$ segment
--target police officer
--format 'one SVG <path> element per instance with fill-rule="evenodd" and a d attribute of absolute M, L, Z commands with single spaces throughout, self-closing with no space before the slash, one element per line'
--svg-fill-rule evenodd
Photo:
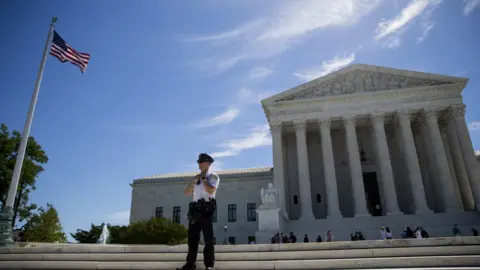
<path fill-rule="evenodd" d="M 201 153 L 198 158 L 197 162 L 200 170 L 200 174 L 196 175 L 191 181 L 185 189 L 185 193 L 188 197 L 193 195 L 193 200 L 189 205 L 189 209 L 188 216 L 189 220 L 188 237 L 188 254 L 186 260 L 186 264 L 181 268 L 177 268 L 177 270 L 191 270 L 196 269 L 196 262 L 200 237 L 202 231 L 205 244 L 203 251 L 204 259 L 204 264 L 207 270 L 213 269 L 215 260 L 214 253 L 214 246 L 213 223 L 212 219 L 216 209 L 216 204 L 215 195 L 220 181 L 219 176 L 209 170 L 210 166 L 214 161 L 212 157 L 205 153 Z"/>

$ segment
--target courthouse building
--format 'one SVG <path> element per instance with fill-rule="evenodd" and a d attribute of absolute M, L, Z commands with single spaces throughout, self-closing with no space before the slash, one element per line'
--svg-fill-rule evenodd
<path fill-rule="evenodd" d="M 271 128 L 272 138 L 273 167 L 238 169 L 219 171 L 221 180 L 217 198 L 219 205 L 214 225 L 217 244 L 228 240 L 237 244 L 250 242 L 259 233 L 257 209 L 262 203 L 260 189 L 272 183 L 278 191 L 277 203 L 282 210 L 285 223 L 281 232 L 294 232 L 300 241 L 306 233 L 313 242 L 318 234 L 324 235 L 328 229 L 332 230 L 335 240 L 348 240 L 352 232 L 361 230 L 368 239 L 378 239 L 380 226 L 389 226 L 397 238 L 404 226 L 422 226 L 433 236 L 451 236 L 453 223 L 457 223 L 463 234 L 468 236 L 472 227 L 480 227 L 480 174 L 465 119 L 465 107 L 461 94 L 469 79 L 367 65 L 355 64 L 338 71 L 265 99 L 261 102 Z M 196 174 L 192 172 L 157 175 L 134 180 L 132 185 L 131 222 L 156 216 L 162 216 L 187 225 L 187 206 L 191 198 L 182 195 L 185 184 Z"/>

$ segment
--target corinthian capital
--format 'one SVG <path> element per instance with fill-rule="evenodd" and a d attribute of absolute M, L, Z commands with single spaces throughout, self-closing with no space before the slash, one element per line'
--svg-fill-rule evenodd
<path fill-rule="evenodd" d="M 458 118 L 462 118 L 465 117 L 466 109 L 466 105 L 462 104 L 458 105 L 457 105 L 450 107 L 450 109 L 454 117 Z"/>
<path fill-rule="evenodd" d="M 353 125 L 353 127 L 356 123 L 357 117 L 355 116 L 345 116 L 344 118 L 343 116 L 344 123 L 346 126 L 350 126 Z"/>
<path fill-rule="evenodd" d="M 293 123 L 296 131 L 297 130 L 305 130 L 307 125 L 306 120 L 294 120 Z"/>
<path fill-rule="evenodd" d="M 384 119 L 386 115 L 387 114 L 382 112 L 380 113 L 372 113 L 371 116 L 371 120 L 374 124 L 377 123 L 384 123 Z"/>
<path fill-rule="evenodd" d="M 277 133 L 282 131 L 283 123 L 284 122 L 271 122 L 270 124 L 269 122 L 270 127 L 270 131 L 273 133 Z"/>
<path fill-rule="evenodd" d="M 321 118 L 317 120 L 319 125 L 320 125 L 320 128 L 330 128 L 331 123 L 331 119 L 329 118 Z"/>
<path fill-rule="evenodd" d="M 406 109 L 404 110 L 397 111 L 397 114 L 399 118 L 409 118 L 409 120 L 412 116 L 413 111 L 411 110 Z"/>
<path fill-rule="evenodd" d="M 426 108 L 425 107 L 424 112 L 427 118 L 430 117 L 437 117 L 437 113 L 440 111 L 439 108 Z"/>

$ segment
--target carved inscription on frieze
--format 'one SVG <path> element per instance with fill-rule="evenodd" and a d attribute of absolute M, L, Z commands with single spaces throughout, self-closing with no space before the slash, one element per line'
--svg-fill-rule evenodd
<path fill-rule="evenodd" d="M 311 87 L 299 93 L 291 95 L 277 101 L 283 101 L 332 96 L 345 94 L 378 91 L 425 86 L 430 86 L 448 84 L 450 84 L 454 82 L 449 82 L 418 78 L 401 75 L 392 74 L 368 71 L 363 71 L 357 70 L 341 76 Z"/>

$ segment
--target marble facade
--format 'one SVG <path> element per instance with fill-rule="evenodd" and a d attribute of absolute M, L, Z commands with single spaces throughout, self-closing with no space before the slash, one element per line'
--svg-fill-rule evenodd
<path fill-rule="evenodd" d="M 233 236 L 237 237 L 237 243 L 247 243 L 251 236 L 257 236 L 257 243 L 266 242 L 277 223 L 283 232 L 294 232 L 300 240 L 305 232 L 313 241 L 318 233 L 324 235 L 329 228 L 333 231 L 336 240 L 347 240 L 351 232 L 361 230 L 368 239 L 378 239 L 379 226 L 390 226 L 397 238 L 403 226 L 419 225 L 427 228 L 431 236 L 450 236 L 453 223 L 457 223 L 463 232 L 480 226 L 480 168 L 475 157 L 465 118 L 465 107 L 461 94 L 469 79 L 366 65 L 355 64 L 346 68 L 262 100 L 262 106 L 271 129 L 272 140 L 273 168 L 253 168 L 241 170 L 228 170 L 218 172 L 222 180 L 217 197 L 219 202 L 218 222 L 213 225 L 217 239 Z M 133 181 L 131 221 L 155 216 L 155 207 L 164 206 L 167 211 L 180 204 L 185 210 L 189 200 L 178 195 L 183 191 L 185 181 L 194 175 L 172 174 L 144 178 Z M 271 181 L 278 191 L 275 207 L 261 208 L 260 187 L 266 188 Z M 258 220 L 247 220 L 247 204 L 257 205 Z M 227 205 L 235 204 L 236 222 L 227 221 Z M 181 222 L 186 224 L 186 213 L 182 213 Z M 224 232 L 224 225 L 228 225 L 228 232 Z"/>

